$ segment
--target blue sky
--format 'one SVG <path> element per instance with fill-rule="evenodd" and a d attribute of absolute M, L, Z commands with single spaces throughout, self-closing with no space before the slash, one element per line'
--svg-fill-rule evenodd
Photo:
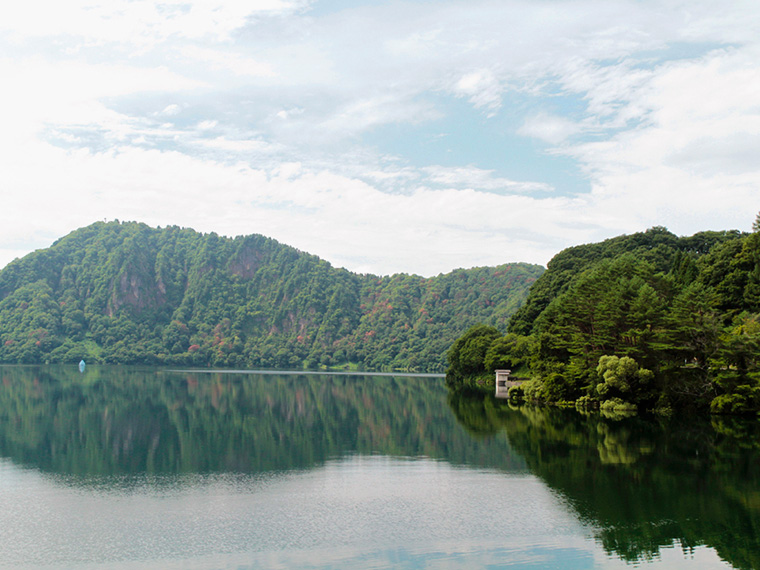
<path fill-rule="evenodd" d="M 5 83 L 0 95 L 0 266 L 98 219 L 140 220 L 154 226 L 174 224 L 226 235 L 261 233 L 355 271 L 383 274 L 402 272 L 432 275 L 457 268 L 525 261 L 544 264 L 562 248 L 662 225 L 683 236 L 705 229 L 749 229 L 760 207 L 760 10 L 756 2 L 573 0 L 489 1 L 169 0 L 29 0 L 0 7 L 0 69 Z"/>

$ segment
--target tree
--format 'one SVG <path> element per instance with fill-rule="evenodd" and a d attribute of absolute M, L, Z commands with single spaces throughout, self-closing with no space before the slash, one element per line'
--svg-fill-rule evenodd
<path fill-rule="evenodd" d="M 468 377 L 486 373 L 486 368 L 484 363 L 486 354 L 493 341 L 501 336 L 498 330 L 494 327 L 482 324 L 478 324 L 467 330 L 451 347 L 447 353 L 449 365 L 446 374 L 447 385 L 454 386 L 463 383 Z"/>
<path fill-rule="evenodd" d="M 636 405 L 652 397 L 654 374 L 649 370 L 641 367 L 630 357 L 619 357 L 610 355 L 601 356 L 596 371 L 601 381 L 596 386 L 596 392 L 603 401 L 618 398 L 626 402 Z"/>
<path fill-rule="evenodd" d="M 532 352 L 534 344 L 531 337 L 519 335 L 512 333 L 508 333 L 504 336 L 496 339 L 492 342 L 487 351 L 484 360 L 484 368 L 491 373 L 497 369 L 509 369 L 513 371 L 518 368 L 527 365 Z"/>
<path fill-rule="evenodd" d="M 716 353 L 721 328 L 720 315 L 717 309 L 718 297 L 714 289 L 699 283 L 693 283 L 677 296 L 672 305 L 671 310 L 667 318 L 670 330 L 666 334 L 670 345 L 669 350 L 686 362 L 693 361 L 698 368 L 706 372 L 709 360 Z"/>
<path fill-rule="evenodd" d="M 743 313 L 735 318 L 731 326 L 727 327 L 721 336 L 718 357 L 713 362 L 718 370 L 715 382 L 721 393 L 712 400 L 710 406 L 712 413 L 755 414 L 760 408 L 760 375 L 758 371 L 760 364 L 760 316 Z"/>

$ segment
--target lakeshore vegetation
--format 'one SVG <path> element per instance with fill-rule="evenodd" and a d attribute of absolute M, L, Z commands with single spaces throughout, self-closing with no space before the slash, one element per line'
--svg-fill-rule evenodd
<path fill-rule="evenodd" d="M 491 390 L 494 370 L 504 368 L 529 381 L 512 390 L 512 400 L 600 408 L 611 411 L 668 410 L 685 407 L 706 408 L 718 413 L 755 413 L 760 411 L 760 215 L 751 233 L 712 230 L 681 238 L 662 227 L 562 250 L 544 268 L 522 263 L 458 270 L 430 278 L 403 274 L 380 276 L 353 273 L 261 235 L 228 238 L 178 227 L 154 228 L 136 222 L 99 222 L 66 235 L 51 246 L 16 260 L 0 271 L 0 363 L 64 363 L 82 360 L 97 363 L 292 369 L 336 368 L 446 373 L 448 387 L 455 391 Z"/>
<path fill-rule="evenodd" d="M 759 413 L 760 405 L 760 214 L 751 234 L 736 231 L 702 232 L 689 237 L 678 237 L 662 227 L 561 251 L 550 261 L 545 272 L 531 288 L 526 302 L 512 317 L 505 335 L 489 323 L 474 325 L 453 343 L 448 352 L 447 384 L 454 390 L 492 390 L 494 369 L 511 369 L 514 375 L 528 380 L 509 392 L 512 400 L 597 408 L 615 412 L 701 408 L 717 413 Z"/>

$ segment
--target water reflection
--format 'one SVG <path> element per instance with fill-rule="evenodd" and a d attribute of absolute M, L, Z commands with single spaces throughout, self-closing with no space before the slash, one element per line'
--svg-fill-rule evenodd
<path fill-rule="evenodd" d="M 327 460 L 355 454 L 379 454 L 404 457 L 426 457 L 469 466 L 496 468 L 508 472 L 525 472 L 525 462 L 511 450 L 506 437 L 495 438 L 476 447 L 448 410 L 443 382 L 435 378 L 378 377 L 207 373 L 89 366 L 81 376 L 75 367 L 0 367 L 0 453 L 18 463 L 65 475 L 98 476 L 145 473 L 267 472 L 309 468 L 324 464 Z"/>
<path fill-rule="evenodd" d="M 507 433 L 512 446 L 526 461 L 531 471 L 567 498 L 581 519 L 598 529 L 595 534 L 606 551 L 630 562 L 639 562 L 658 558 L 664 549 L 679 545 L 687 554 L 702 544 L 714 548 L 721 558 L 742 569 L 760 568 L 760 423 L 734 418 L 678 417 L 670 418 L 608 418 L 594 414 L 582 415 L 573 410 L 515 408 L 489 397 L 467 397 L 451 395 L 450 404 L 458 419 L 474 433 Z"/>
<path fill-rule="evenodd" d="M 498 399 L 448 394 L 439 380 L 422 378 L 206 373 L 88 366 L 82 375 L 75 367 L 0 367 L 0 457 L 0 559 L 22 565 L 43 565 L 50 554 L 73 567 L 183 567 L 266 567 L 425 568 L 433 567 L 608 568 L 634 563 L 707 568 L 725 567 L 716 556 L 741 569 L 760 568 L 760 472 L 757 422 L 701 418 L 647 419 L 636 417 L 613 419 L 567 411 L 512 407 Z M 47 536 L 44 550 L 35 540 Z"/>

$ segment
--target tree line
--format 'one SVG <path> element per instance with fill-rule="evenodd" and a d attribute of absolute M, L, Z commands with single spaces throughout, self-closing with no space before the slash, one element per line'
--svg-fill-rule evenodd
<path fill-rule="evenodd" d="M 592 244 L 570 248 L 556 255 L 531 289 L 526 303 L 514 314 L 504 335 L 491 324 L 476 324 L 452 344 L 448 352 L 447 384 L 454 389 L 491 389 L 494 370 L 504 368 L 529 381 L 511 391 L 513 399 L 556 404 L 570 404 L 614 410 L 669 410 L 686 407 L 704 408 L 716 413 L 757 413 L 760 406 L 760 221 L 756 221 L 752 234 L 735 231 L 705 232 L 681 238 L 661 227 Z"/>

